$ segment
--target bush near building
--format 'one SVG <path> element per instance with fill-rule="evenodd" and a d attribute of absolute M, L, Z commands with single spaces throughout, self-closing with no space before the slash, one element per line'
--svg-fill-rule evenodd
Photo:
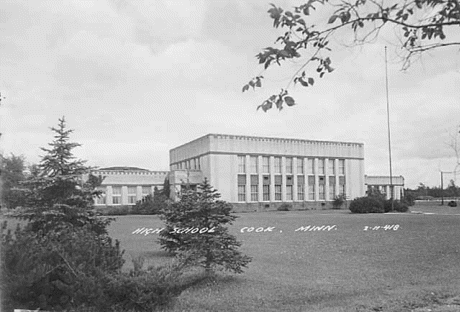
<path fill-rule="evenodd" d="M 384 206 L 382 201 L 377 198 L 373 197 L 365 196 L 367 197 L 360 197 L 353 200 L 350 204 L 349 208 L 352 213 L 383 213 L 384 211 Z"/>

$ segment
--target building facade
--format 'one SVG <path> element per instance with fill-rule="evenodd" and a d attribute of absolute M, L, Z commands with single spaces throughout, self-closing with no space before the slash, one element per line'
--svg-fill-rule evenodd
<path fill-rule="evenodd" d="M 101 197 L 95 199 L 95 206 L 101 206 L 135 205 L 137 201 L 150 194 L 153 194 L 154 188 L 162 189 L 165 179 L 169 176 L 169 171 L 151 171 L 144 169 L 132 167 L 112 167 L 108 168 L 104 168 L 92 171 L 93 175 L 104 177 L 102 184 L 99 188 L 103 193 Z"/>
<path fill-rule="evenodd" d="M 400 200 L 404 195 L 404 176 L 392 176 L 391 181 L 389 176 L 367 176 L 366 174 L 365 179 L 366 190 L 368 191 L 377 190 L 384 195 L 386 199 L 390 199 L 392 196 L 396 200 Z M 391 188 L 394 188 L 392 193 Z"/>
<path fill-rule="evenodd" d="M 105 177 L 100 188 L 104 194 L 96 200 L 96 206 L 134 205 L 137 201 L 152 193 L 155 187 L 162 189 L 165 179 L 169 180 L 172 199 L 178 199 L 184 187 L 194 187 L 205 179 L 222 195 L 221 199 L 233 204 L 236 211 L 257 211 L 274 210 L 284 203 L 289 203 L 296 209 L 315 209 L 330 205 L 337 196 L 342 195 L 349 199 L 364 196 L 368 189 L 378 189 L 389 198 L 391 193 L 389 176 L 364 176 L 364 147 L 362 143 L 321 141 L 217 134 L 209 134 L 170 150 L 170 171 L 153 171 L 132 167 L 115 167 L 99 169 L 91 173 Z M 401 175 L 392 179 L 394 199 L 399 199 L 403 196 L 404 179 Z"/>
<path fill-rule="evenodd" d="M 340 194 L 353 198 L 364 195 L 364 148 L 362 143 L 321 141 L 214 134 L 209 134 L 170 150 L 170 168 L 172 172 L 189 171 L 201 171 L 201 178 L 207 178 L 212 186 L 221 193 L 222 199 L 231 203 L 238 209 L 261 210 L 273 209 L 285 202 L 290 203 L 296 208 L 312 208 L 332 200 Z"/>

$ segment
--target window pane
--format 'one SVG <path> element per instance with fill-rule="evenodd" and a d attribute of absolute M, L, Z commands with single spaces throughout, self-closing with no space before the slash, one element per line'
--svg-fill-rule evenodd
<path fill-rule="evenodd" d="M 263 169 L 262 167 L 263 173 L 269 173 L 270 171 L 269 161 L 269 157 L 264 156 L 263 158 L 262 156 L 263 165 Z"/>
<path fill-rule="evenodd" d="M 297 173 L 299 174 L 303 174 L 304 172 L 304 163 L 303 158 L 297 158 Z"/>
<path fill-rule="evenodd" d="M 246 189 L 245 185 L 238 185 L 238 201 L 242 202 L 246 201 Z"/>
<path fill-rule="evenodd" d="M 328 162 L 328 174 L 333 175 L 335 174 L 335 161 L 333 159 L 329 159 Z"/>
<path fill-rule="evenodd" d="M 320 184 L 319 187 L 319 200 L 325 200 L 325 186 L 324 184 Z"/>
<path fill-rule="evenodd" d="M 275 173 L 281 173 L 281 158 L 279 157 L 275 157 L 274 160 Z"/>
<path fill-rule="evenodd" d="M 257 168 L 258 166 L 257 157 L 255 156 L 251 156 L 250 159 L 250 172 L 252 173 L 256 173 L 258 172 Z"/>
<path fill-rule="evenodd" d="M 319 174 L 325 174 L 325 169 L 324 165 L 325 167 L 324 161 L 325 163 L 325 159 L 318 159 L 318 168 Z"/>
<path fill-rule="evenodd" d="M 137 187 L 135 186 L 128 186 L 128 194 L 136 194 L 137 192 Z"/>
<path fill-rule="evenodd" d="M 270 189 L 269 185 L 263 185 L 263 201 L 270 201 Z"/>
<path fill-rule="evenodd" d="M 135 204 L 137 200 L 137 197 L 135 196 L 128 196 L 128 203 L 131 204 Z"/>
<path fill-rule="evenodd" d="M 258 201 L 258 185 L 251 185 L 251 201 Z"/>
<path fill-rule="evenodd" d="M 343 174 L 341 175 L 345 174 L 345 161 L 344 159 L 340 159 L 339 162 L 339 174 Z"/>
<path fill-rule="evenodd" d="M 308 174 L 313 174 L 315 173 L 314 166 L 314 159 L 309 158 L 307 161 L 308 169 Z"/>
<path fill-rule="evenodd" d="M 151 193 L 151 187 L 149 186 L 142 186 L 142 193 L 143 195 L 147 195 Z"/>
<path fill-rule="evenodd" d="M 281 185 L 275 185 L 275 200 L 279 200 L 277 201 L 281 200 L 282 196 L 281 198 Z"/>
<path fill-rule="evenodd" d="M 300 202 L 300 200 L 304 200 L 304 185 L 302 184 L 298 184 L 297 189 L 297 198 Z"/>
<path fill-rule="evenodd" d="M 286 158 L 286 173 L 292 173 L 293 171 L 293 159 L 291 158 Z"/>
<path fill-rule="evenodd" d="M 113 186 L 112 189 L 112 194 L 115 195 L 121 195 L 121 186 Z"/>
<path fill-rule="evenodd" d="M 245 156 L 238 156 L 238 172 L 240 173 L 244 173 L 246 172 L 245 161 Z"/>
<path fill-rule="evenodd" d="M 293 196 L 292 194 L 293 192 L 292 193 L 293 189 L 293 186 L 291 185 L 287 185 L 286 188 L 286 200 L 292 200 Z"/>

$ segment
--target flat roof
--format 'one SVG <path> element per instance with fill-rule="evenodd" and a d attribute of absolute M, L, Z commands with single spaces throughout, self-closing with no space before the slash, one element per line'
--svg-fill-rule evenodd
<path fill-rule="evenodd" d="M 350 144 L 363 146 L 365 144 L 363 143 L 354 142 L 336 141 L 311 140 L 294 138 L 272 137 L 255 136 L 241 135 L 225 134 L 209 133 L 198 138 L 178 146 L 170 150 L 174 150 L 181 147 L 199 140 L 212 136 L 217 137 L 215 136 L 248 139 L 271 140 L 275 141 L 282 140 L 294 141 L 308 143 L 315 143 L 338 144 Z"/>

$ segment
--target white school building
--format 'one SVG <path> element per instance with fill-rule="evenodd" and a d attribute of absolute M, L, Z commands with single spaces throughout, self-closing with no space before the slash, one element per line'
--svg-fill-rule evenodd
<path fill-rule="evenodd" d="M 296 209 L 308 209 L 329 206 L 331 201 L 338 195 L 343 195 L 350 199 L 363 196 L 369 187 L 377 187 L 389 196 L 389 177 L 380 177 L 364 176 L 364 144 L 354 142 L 340 142 L 218 134 L 209 134 L 170 150 L 170 171 L 151 171 L 144 169 L 128 167 L 114 167 L 96 170 L 93 174 L 105 176 L 102 187 L 105 194 L 103 199 L 98 199 L 97 205 L 133 205 L 155 187 L 161 188 L 167 177 L 171 186 L 171 198 L 176 199 L 186 184 L 193 186 L 207 178 L 212 186 L 222 195 L 221 199 L 233 204 L 236 211 L 255 211 L 274 210 L 284 203 L 289 203 Z M 394 198 L 399 199 L 404 185 L 404 178 L 394 177 Z"/>

